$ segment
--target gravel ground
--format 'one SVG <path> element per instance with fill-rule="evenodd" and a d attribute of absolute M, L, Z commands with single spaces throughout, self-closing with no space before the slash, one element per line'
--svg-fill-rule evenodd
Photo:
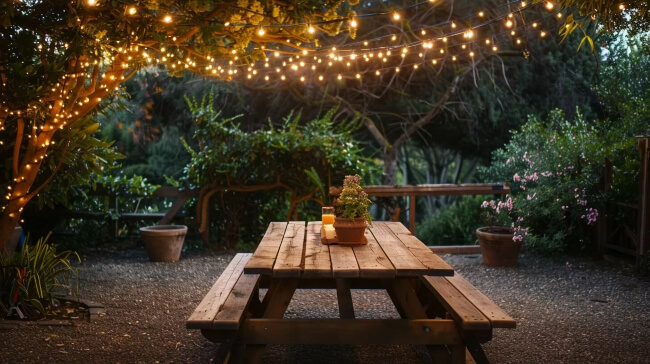
<path fill-rule="evenodd" d="M 496 329 L 492 341 L 483 346 L 492 363 L 647 363 L 650 355 L 650 282 L 635 278 L 629 271 L 586 259 L 568 258 L 553 258 L 522 254 L 519 268 L 497 269 L 482 266 L 480 256 L 464 255 L 442 256 L 461 274 L 517 320 L 517 329 Z M 198 252 L 188 252 L 179 263 L 149 263 L 142 249 L 115 253 L 86 253 L 81 270 L 81 297 L 107 305 L 106 315 L 74 327 L 43 327 L 22 324 L 18 329 L 0 330 L 0 362 L 5 363 L 209 363 L 217 347 L 203 338 L 199 332 L 185 330 L 184 322 L 231 259 L 233 254 L 210 255 Z M 424 349 L 416 346 L 342 346 L 269 346 L 263 358 L 263 363 L 413 363 L 430 361 Z M 287 311 L 287 317 L 338 317 L 335 291 L 298 291 Z M 357 316 L 362 318 L 377 317 L 398 318 L 386 293 L 378 291 L 353 291 L 353 299 Z"/>

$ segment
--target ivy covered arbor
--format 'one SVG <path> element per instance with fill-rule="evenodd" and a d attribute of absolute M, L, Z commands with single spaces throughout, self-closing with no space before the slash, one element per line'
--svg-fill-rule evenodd
<path fill-rule="evenodd" d="M 0 178 L 3 197 L 0 206 L 0 249 L 18 221 L 25 205 L 36 196 L 58 170 L 65 155 L 76 152 L 61 145 L 62 154 L 54 156 L 50 154 L 54 135 L 81 120 L 101 102 L 119 90 L 119 84 L 132 77 L 143 65 L 165 62 L 169 72 L 180 72 L 185 69 L 200 73 L 210 72 L 217 75 L 217 63 L 228 64 L 228 60 L 242 62 L 261 57 L 267 44 L 276 43 L 287 53 L 298 53 L 301 45 L 313 40 L 306 26 L 286 27 L 271 27 L 260 33 L 260 26 L 273 23 L 288 24 L 344 18 L 341 1 L 325 1 L 313 0 L 296 2 L 254 1 L 118 1 L 85 0 L 81 1 L 26 1 L 2 0 L 0 5 L 0 152 L 5 168 Z M 42 166 L 50 158 L 60 157 L 53 170 L 45 173 Z M 335 21 L 322 28 L 332 34 L 339 31 L 342 21 Z M 227 26 L 231 23 L 247 26 Z"/>

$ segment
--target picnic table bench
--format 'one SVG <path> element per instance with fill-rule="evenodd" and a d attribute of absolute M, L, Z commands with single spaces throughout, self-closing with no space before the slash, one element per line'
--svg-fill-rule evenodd
<path fill-rule="evenodd" d="M 465 363 L 467 350 L 477 363 L 489 362 L 480 344 L 491 340 L 493 328 L 515 328 L 516 322 L 493 302 L 465 280 L 414 236 L 400 222 L 376 222 L 366 230 L 367 246 L 322 245 L 320 238 L 320 222 L 273 222 L 269 227 L 254 254 L 237 254 L 186 322 L 187 329 L 199 329 L 208 340 L 220 343 L 214 362 L 242 361 L 258 363 L 267 344 L 390 344 L 425 345 L 436 363 Z M 340 319 L 288 319 L 282 318 L 296 289 L 336 288 Z M 350 289 L 385 289 L 402 319 L 356 319 Z M 261 300 L 260 288 L 268 288 Z"/>

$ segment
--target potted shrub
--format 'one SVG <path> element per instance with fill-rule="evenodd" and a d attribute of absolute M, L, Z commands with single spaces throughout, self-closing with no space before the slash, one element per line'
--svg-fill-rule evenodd
<path fill-rule="evenodd" d="M 523 238 L 527 233 L 526 229 L 519 226 L 521 219 L 514 221 L 513 214 L 514 201 L 510 196 L 504 201 L 484 201 L 482 205 L 482 212 L 481 217 L 486 225 L 477 229 L 476 233 L 481 249 L 484 264 L 488 266 L 499 267 L 510 267 L 517 266 L 519 253 L 522 245 Z"/>
<path fill-rule="evenodd" d="M 148 254 L 150 260 L 156 262 L 173 262 L 179 260 L 187 231 L 187 226 L 183 225 L 159 225 L 155 226 L 144 227 L 140 228 L 140 234 Z"/>
<path fill-rule="evenodd" d="M 368 197 L 367 193 L 361 188 L 361 178 L 359 175 L 345 176 L 342 192 L 335 205 L 336 217 L 333 225 L 336 231 L 339 243 L 350 244 L 366 244 L 364 237 L 365 230 L 368 224 L 371 224 L 372 218 L 368 211 L 368 206 L 372 203 Z"/>

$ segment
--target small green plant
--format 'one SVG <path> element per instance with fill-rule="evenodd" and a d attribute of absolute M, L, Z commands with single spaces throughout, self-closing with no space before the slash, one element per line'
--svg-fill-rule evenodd
<path fill-rule="evenodd" d="M 372 222 L 372 217 L 367 209 L 372 202 L 361 186 L 361 177 L 358 175 L 351 175 L 345 177 L 341 194 L 336 204 L 336 212 L 338 216 L 349 218 L 364 218 L 370 225 Z"/>
<path fill-rule="evenodd" d="M 480 206 L 485 196 L 459 196 L 458 200 L 452 204 L 442 207 L 420 224 L 416 225 L 417 231 L 416 236 L 428 245 L 463 245 L 474 244 L 476 241 L 476 229 L 483 225 L 480 220 Z"/>
<path fill-rule="evenodd" d="M 57 252 L 55 246 L 47 244 L 50 233 L 45 237 L 40 239 L 33 245 L 26 243 L 22 252 L 3 260 L 0 272 L 0 291 L 4 292 L 0 304 L 2 311 L 6 313 L 12 304 L 17 304 L 28 317 L 41 317 L 46 315 L 52 308 L 53 295 L 58 292 L 68 293 L 70 288 L 68 284 L 70 273 L 77 277 L 78 271 L 71 266 L 71 258 L 75 256 L 80 263 L 80 256 L 75 252 L 69 251 Z"/>

